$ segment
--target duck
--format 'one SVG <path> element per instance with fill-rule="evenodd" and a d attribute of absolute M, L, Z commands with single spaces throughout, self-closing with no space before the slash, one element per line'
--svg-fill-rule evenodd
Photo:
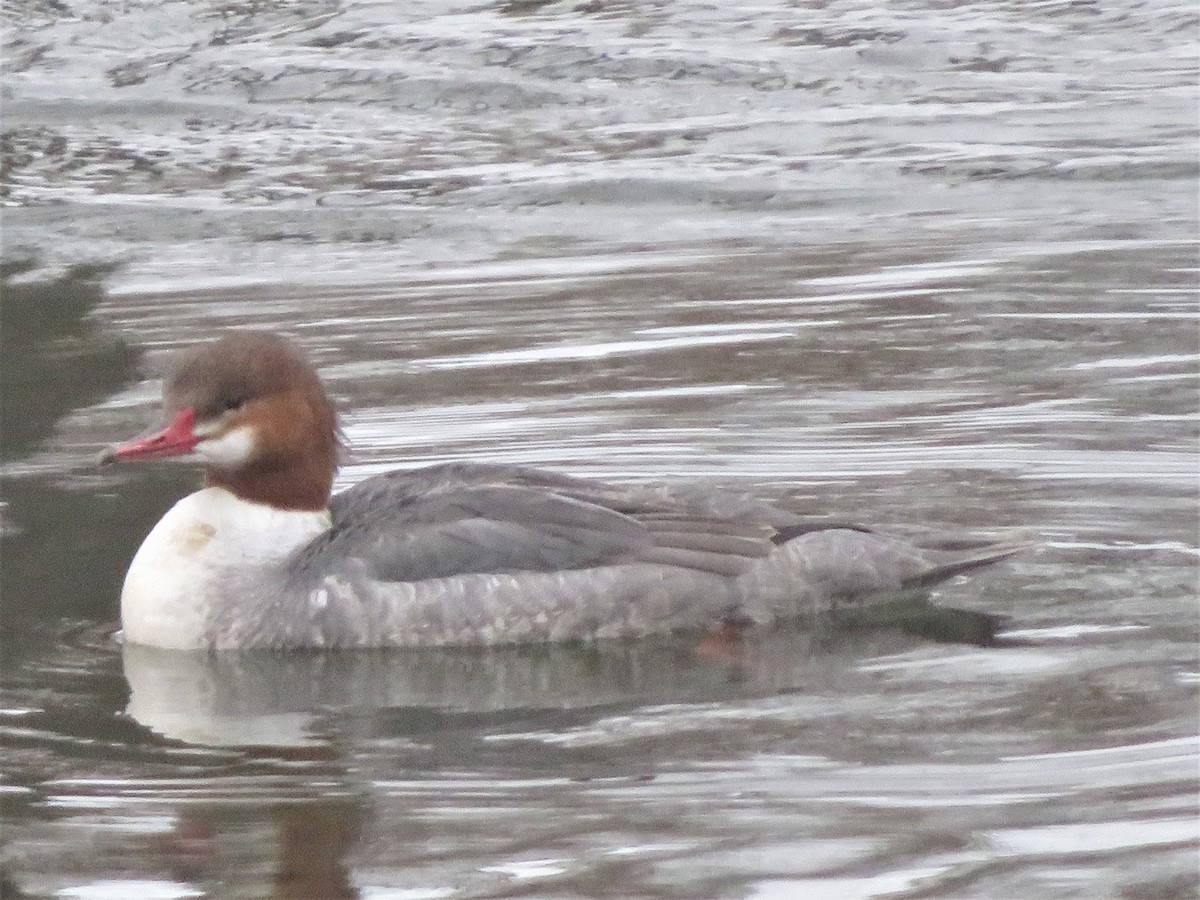
<path fill-rule="evenodd" d="M 626 639 L 691 630 L 762 627 L 815 614 L 829 615 L 914 591 L 924 594 L 943 582 L 1011 557 L 1029 546 L 1025 539 L 932 539 L 915 543 L 864 525 L 814 520 L 774 503 L 700 484 L 616 483 L 517 465 L 454 461 L 374 475 L 335 495 L 332 488 L 344 447 L 337 414 L 313 365 L 298 345 L 273 332 L 237 328 L 173 354 L 162 381 L 162 421 L 148 432 L 104 451 L 101 462 L 122 464 L 165 459 L 200 466 L 203 486 L 176 502 L 151 529 L 130 562 L 120 593 L 121 631 L 127 643 L 183 650 L 279 650 L 483 646 Z"/>

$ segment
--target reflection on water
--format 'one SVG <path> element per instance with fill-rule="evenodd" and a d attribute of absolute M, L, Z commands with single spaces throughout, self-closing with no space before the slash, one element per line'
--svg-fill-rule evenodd
<path fill-rule="evenodd" d="M 1193 896 L 1197 889 L 1197 452 L 1195 11 L 1191 3 L 727 4 L 532 3 L 387 5 L 356 2 L 111 4 L 21 3 L 6 34 L 0 174 L 4 213 L 3 491 L 0 894 L 66 897 L 548 897 Z M 689 642 L 476 653 L 207 658 L 119 647 L 111 638 L 118 583 L 133 545 L 194 476 L 180 469 L 96 473 L 94 453 L 153 419 L 156 384 L 130 380 L 131 346 L 153 373 L 166 351 L 235 324 L 285 331 L 311 351 L 339 402 L 353 450 L 339 484 L 400 465 L 480 457 L 624 479 L 708 477 L 783 499 L 802 510 L 911 532 L 1031 529 L 1042 550 L 949 590 L 955 604 L 1011 617 L 1010 646 L 986 650 L 930 644 L 894 633 L 758 635 L 734 655 L 697 655 Z"/>
<path fill-rule="evenodd" d="M 695 636 L 600 644 L 433 651 L 368 651 L 339 654 L 183 653 L 130 645 L 122 649 L 122 670 L 131 690 L 126 714 L 159 735 L 192 744 L 277 747 L 321 743 L 314 735 L 323 715 L 335 710 L 436 710 L 451 714 L 514 711 L 587 709 L 771 694 L 833 684 L 851 677 L 859 659 L 914 639 L 872 630 L 832 633 L 799 626 L 755 635 L 738 644 L 706 650 Z"/>
<path fill-rule="evenodd" d="M 160 735 L 131 731 L 128 721 L 101 732 L 96 721 L 120 709 L 120 697 L 102 689 L 122 665 L 101 638 L 67 646 L 43 662 L 37 689 L 55 691 L 57 710 L 6 710 L 3 725 L 15 776 L 7 799 L 33 805 L 16 856 L 45 891 L 91 879 L 100 853 L 108 884 L 155 897 L 156 871 L 219 896 L 221 883 L 291 885 L 293 897 L 342 896 L 347 883 L 449 896 L 486 894 L 507 885 L 541 896 L 592 883 L 656 885 L 689 896 L 717 896 L 730 878 L 777 891 L 810 887 L 820 896 L 891 882 L 976 884 L 982 896 L 1004 895 L 1013 878 L 1056 878 L 1064 866 L 1095 884 L 1115 884 L 1108 860 L 1137 855 L 1134 884 L 1184 885 L 1194 840 L 1195 736 L 1165 737 L 1171 704 L 1183 715 L 1184 693 L 1171 702 L 1136 685 L 1145 664 L 1132 659 L 1110 683 L 1123 682 L 1127 697 L 1105 696 L 1104 678 L 1077 657 L 1130 647 L 1127 636 L 1097 629 L 1089 646 L 1053 633 L 1029 633 L 1030 645 L 1007 653 L 946 652 L 892 636 L 814 646 L 811 635 L 773 631 L 734 661 L 697 658 L 684 643 L 444 653 L 202 657 L 126 647 L 123 665 L 132 690 L 128 712 Z M 59 760 L 49 771 L 42 756 L 49 747 Z M 1076 696 L 1051 715 L 1064 689 Z M 26 771 L 38 777 L 16 792 Z M 1107 747 L 1086 738 L 1109 734 Z"/>

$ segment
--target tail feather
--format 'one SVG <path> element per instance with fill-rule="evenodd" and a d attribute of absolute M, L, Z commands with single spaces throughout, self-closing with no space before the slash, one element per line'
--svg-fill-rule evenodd
<path fill-rule="evenodd" d="M 967 573 L 994 564 L 1031 548 L 1032 542 L 1025 540 L 1017 540 L 982 544 L 970 547 L 971 552 L 966 553 L 962 547 L 952 550 L 946 547 L 944 543 L 933 548 L 942 553 L 953 554 L 953 558 L 904 579 L 901 584 L 905 589 L 928 588 L 957 575 Z"/>

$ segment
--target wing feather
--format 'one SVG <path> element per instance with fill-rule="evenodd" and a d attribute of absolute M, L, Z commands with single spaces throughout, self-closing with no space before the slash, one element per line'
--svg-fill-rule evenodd
<path fill-rule="evenodd" d="M 532 470 L 501 466 L 453 464 L 371 478 L 337 497 L 332 507 L 333 528 L 304 549 L 301 568 L 325 573 L 350 566 L 383 580 L 412 581 L 463 574 L 577 569 L 625 561 L 644 561 L 729 575 L 739 575 L 752 562 L 771 552 L 774 529 L 759 522 L 734 521 L 694 508 L 674 507 L 660 494 Z"/>

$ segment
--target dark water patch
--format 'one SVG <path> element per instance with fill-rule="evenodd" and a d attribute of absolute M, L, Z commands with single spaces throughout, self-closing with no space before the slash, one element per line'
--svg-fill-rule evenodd
<path fill-rule="evenodd" d="M 30 451 L 36 442 L 47 437 L 55 421 L 70 409 L 89 404 L 108 394 L 132 375 L 134 353 L 121 339 L 103 333 L 89 317 L 104 297 L 103 281 L 112 267 L 81 264 L 53 280 L 24 280 L 21 276 L 36 266 L 34 262 L 9 261 L 4 267 L 0 312 L 0 337 L 4 352 L 0 356 L 0 459 L 9 459 Z"/>

